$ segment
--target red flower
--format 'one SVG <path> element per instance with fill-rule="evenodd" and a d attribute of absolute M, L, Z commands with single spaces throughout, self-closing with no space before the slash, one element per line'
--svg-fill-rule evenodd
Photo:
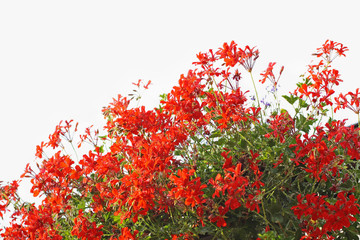
<path fill-rule="evenodd" d="M 260 80 L 258 80 L 262 83 L 265 83 L 266 79 L 269 79 L 270 81 L 276 89 L 278 82 L 282 73 L 284 69 L 284 66 L 282 66 L 279 74 L 278 78 L 276 79 L 273 73 L 273 68 L 276 63 L 274 62 L 270 62 L 268 67 L 266 71 L 265 72 L 260 74 L 260 75 L 264 77 Z"/>
<path fill-rule="evenodd" d="M 179 168 L 178 172 L 179 178 L 174 175 L 169 176 L 169 179 L 172 180 L 175 186 L 169 193 L 170 196 L 174 196 L 175 198 L 176 199 L 185 198 L 185 205 L 189 206 L 194 207 L 201 204 L 205 201 L 203 197 L 203 193 L 202 189 L 208 187 L 204 184 L 201 185 L 200 178 L 198 177 L 192 180 L 190 180 L 190 176 L 194 175 L 195 170 L 193 170 L 193 169 L 189 171 L 186 169 L 180 170 Z"/>
<path fill-rule="evenodd" d="M 255 62 L 258 59 L 259 55 L 259 50 L 255 50 L 254 51 L 255 47 L 251 48 L 248 46 L 246 46 L 245 49 L 239 49 L 241 53 L 241 59 L 240 63 L 248 72 L 252 72 Z"/>
<path fill-rule="evenodd" d="M 260 193 L 258 190 L 255 195 L 255 196 L 251 194 L 249 194 L 248 199 L 246 201 L 246 205 L 245 205 L 250 211 L 254 211 L 256 208 L 256 210 L 259 214 L 260 210 L 259 206 L 260 202 L 257 197 L 257 196 L 261 194 Z"/>
<path fill-rule="evenodd" d="M 326 175 L 329 174 L 329 169 L 334 176 L 338 170 L 337 166 L 343 162 L 335 152 L 338 146 L 334 146 L 329 148 L 327 144 L 324 139 L 326 134 L 322 128 L 318 127 L 316 129 L 316 134 L 312 135 L 311 137 L 306 134 L 303 137 L 297 136 L 296 143 L 289 146 L 290 148 L 295 147 L 294 152 L 297 156 L 293 160 L 296 164 L 303 163 L 305 166 L 305 171 L 311 173 L 311 177 L 312 177 L 318 180 L 322 179 L 326 181 L 327 179 Z"/>
<path fill-rule="evenodd" d="M 100 230 L 104 227 L 101 225 L 97 227 L 95 222 L 91 222 L 85 217 L 84 216 L 83 210 L 79 210 L 79 214 L 74 220 L 74 226 L 71 232 L 71 235 L 79 238 L 83 240 L 89 239 L 90 238 L 95 240 L 98 239 L 100 240 L 102 238 L 103 232 Z"/>
<path fill-rule="evenodd" d="M 228 207 L 224 207 L 220 206 L 219 208 L 218 206 L 218 210 L 219 214 L 216 216 L 210 216 L 210 221 L 212 222 L 216 222 L 217 227 L 226 227 L 227 224 L 225 220 L 224 219 L 224 215 L 228 212 L 229 208 Z"/>
<path fill-rule="evenodd" d="M 335 97 L 335 100 L 337 104 L 337 107 L 334 109 L 335 113 L 338 109 L 343 108 L 343 109 L 347 108 L 354 112 L 354 113 L 359 114 L 360 112 L 360 91 L 358 87 L 355 92 L 356 93 L 350 92 L 349 92 L 345 95 L 344 96 L 341 92 L 339 95 L 339 97 Z M 350 97 L 350 99 L 347 98 Z"/>
<path fill-rule="evenodd" d="M 349 195 L 348 200 L 344 192 L 340 192 L 337 197 L 336 203 L 331 204 L 326 200 L 327 196 L 317 196 L 315 193 L 311 194 L 307 194 L 304 199 L 300 194 L 297 197 L 299 204 L 291 208 L 294 212 L 298 219 L 302 219 L 308 223 L 306 227 L 303 231 L 307 233 L 308 237 L 312 237 L 315 239 L 320 239 L 323 235 L 328 236 L 328 232 L 334 231 L 338 231 L 344 228 L 350 226 L 350 221 L 356 222 L 357 220 L 354 216 L 360 213 L 359 209 L 360 205 L 356 202 L 357 200 L 353 195 Z M 324 220 L 325 224 L 321 227 L 316 227 L 311 224 L 319 221 L 317 220 Z"/>
<path fill-rule="evenodd" d="M 225 65 L 228 66 L 233 67 L 238 63 L 239 63 L 249 72 L 251 72 L 254 66 L 255 62 L 259 56 L 259 51 L 254 49 L 256 48 L 255 47 L 251 48 L 247 46 L 246 45 L 244 49 L 238 48 L 237 49 L 237 45 L 233 40 L 229 45 L 226 43 L 223 44 L 223 48 L 219 48 L 219 49 L 216 53 L 219 57 L 220 59 L 224 59 Z"/>
<path fill-rule="evenodd" d="M 318 57 L 323 57 L 327 62 L 331 62 L 332 61 L 338 56 L 347 56 L 343 53 L 349 50 L 348 49 L 348 48 L 344 46 L 343 45 L 343 44 L 335 42 L 330 40 L 326 40 L 326 41 L 321 47 L 317 49 L 317 53 L 316 53 L 312 55 L 316 55 Z M 335 56 L 334 54 L 335 51 Z"/>
<path fill-rule="evenodd" d="M 139 239 L 135 236 L 137 235 L 139 231 L 137 230 L 134 231 L 134 233 L 131 233 L 130 229 L 127 227 L 125 227 L 121 229 L 121 236 L 117 239 L 120 240 L 134 240 Z"/>
<path fill-rule="evenodd" d="M 284 143 L 285 142 L 285 138 L 289 136 L 294 133 L 295 128 L 295 124 L 293 119 L 291 117 L 286 111 L 285 113 L 281 113 L 280 115 L 271 116 L 272 120 L 269 121 L 269 126 L 273 131 L 265 135 L 265 137 L 270 138 L 268 137 L 273 136 L 275 138 L 279 138 L 280 143 Z"/>
<path fill-rule="evenodd" d="M 240 52 L 237 48 L 237 44 L 233 41 L 229 45 L 226 43 L 223 44 L 223 48 L 219 48 L 219 49 L 216 53 L 219 57 L 220 59 L 224 59 L 226 66 L 229 66 L 234 67 L 240 61 L 241 57 L 241 50 Z"/>

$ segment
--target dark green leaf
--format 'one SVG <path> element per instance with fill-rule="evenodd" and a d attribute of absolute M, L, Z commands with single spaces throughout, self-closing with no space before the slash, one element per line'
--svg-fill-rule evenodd
<path fill-rule="evenodd" d="M 299 97 L 292 95 L 288 96 L 286 95 L 281 96 L 288 101 L 286 102 L 289 102 L 292 106 L 299 98 Z"/>

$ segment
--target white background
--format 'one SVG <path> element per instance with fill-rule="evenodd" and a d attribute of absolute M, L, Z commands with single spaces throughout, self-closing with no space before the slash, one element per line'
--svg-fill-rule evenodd
<path fill-rule="evenodd" d="M 257 46 L 260 51 L 260 56 L 254 68 L 255 78 L 260 79 L 259 74 L 266 69 L 268 62 L 277 62 L 277 66 L 286 66 L 280 82 L 282 94 L 294 89 L 295 84 L 313 58 L 311 54 L 328 39 L 342 43 L 350 49 L 346 58 L 341 58 L 334 62 L 334 67 L 340 70 L 344 83 L 339 89 L 345 92 L 360 87 L 359 71 L 360 41 L 359 27 L 360 17 L 357 1 L 307 1 L 240 1 L 196 1 L 89 1 L 67 1 L 33 0 L 31 1 L 0 1 L 0 180 L 6 181 L 18 178 L 24 170 L 26 163 L 34 161 L 35 147 L 48 137 L 60 120 L 74 119 L 84 127 L 91 125 L 101 129 L 104 123 L 101 111 L 118 94 L 127 95 L 134 88 L 131 84 L 139 79 L 149 80 L 153 82 L 141 101 L 149 108 L 157 106 L 160 94 L 167 92 L 176 84 L 180 74 L 188 72 L 198 52 L 221 47 L 223 43 L 234 40 L 241 46 Z M 343 111 L 337 118 L 350 118 L 349 124 L 356 122 L 356 117 L 348 111 Z M 246 86 L 250 80 L 246 75 L 241 82 Z"/>

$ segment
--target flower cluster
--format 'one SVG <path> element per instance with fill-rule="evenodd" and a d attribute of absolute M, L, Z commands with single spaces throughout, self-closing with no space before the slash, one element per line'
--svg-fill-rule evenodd
<path fill-rule="evenodd" d="M 352 93 L 336 95 L 332 87 L 342 82 L 339 72 L 330 65 L 337 56 L 343 56 L 347 48 L 339 43 L 328 41 L 314 54 L 321 59 L 318 63 L 308 67 L 307 75 L 297 86 L 294 92 L 282 97 L 296 109 L 293 114 L 282 108 L 277 93 L 279 79 L 284 69 L 275 77 L 273 70 L 275 63 L 271 62 L 268 67 L 261 75 L 261 84 L 269 80 L 274 90 L 275 103 L 269 116 L 266 105 L 262 108 L 252 73 L 260 52 L 253 47 L 246 46 L 242 48 L 233 42 L 224 44 L 220 49 L 197 54 L 196 68 L 180 76 L 179 83 L 168 93 L 162 95 L 159 107 L 149 110 L 143 106 L 131 107 L 133 102 L 140 99 L 141 95 L 119 96 L 102 111 L 105 119 L 104 133 L 87 127 L 84 134 L 78 134 L 78 125 L 70 121 L 61 122 L 47 140 L 36 147 L 36 156 L 39 163 L 35 166 L 28 164 L 21 178 L 29 178 L 32 185 L 30 192 L 42 201 L 38 204 L 23 202 L 17 194 L 19 180 L 0 187 L 0 217 L 14 206 L 8 226 L 0 230 L 1 238 L 9 239 L 211 239 L 347 239 L 360 233 L 358 200 L 360 196 L 359 180 L 360 138 L 358 128 L 328 117 L 328 107 L 335 105 L 334 111 L 350 107 L 359 117 L 359 89 Z M 254 87 L 257 106 L 241 88 L 242 73 L 249 74 Z M 81 157 L 73 156 L 65 149 L 68 142 L 75 152 L 89 142 L 91 149 Z M 134 86 L 147 89 L 151 85 L 140 80 Z M 80 139 L 78 144 L 74 144 L 77 135 Z"/>
<path fill-rule="evenodd" d="M 360 213 L 359 210 L 360 205 L 357 203 L 357 199 L 352 195 L 346 196 L 345 192 L 340 192 L 337 196 L 336 202 L 332 204 L 327 201 L 327 196 L 317 196 L 315 193 L 306 195 L 305 198 L 298 195 L 297 197 L 299 204 L 293 207 L 292 208 L 296 216 L 304 222 L 306 222 L 304 231 L 307 234 L 301 239 L 322 239 L 323 235 L 328 239 L 335 239 L 328 234 L 333 231 L 338 231 L 351 225 L 350 221 L 354 221 L 358 220 L 353 216 Z"/>

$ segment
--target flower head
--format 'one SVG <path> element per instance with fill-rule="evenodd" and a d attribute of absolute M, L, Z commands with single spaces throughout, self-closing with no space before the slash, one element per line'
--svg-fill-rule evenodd
<path fill-rule="evenodd" d="M 262 73 L 261 74 L 261 75 L 263 78 L 259 80 L 261 83 L 265 83 L 266 79 L 270 80 L 274 87 L 276 88 L 278 84 L 278 82 L 282 73 L 284 69 L 284 66 L 282 66 L 279 74 L 278 78 L 276 79 L 273 72 L 273 68 L 276 63 L 274 62 L 270 62 L 268 66 L 267 70 Z"/>
<path fill-rule="evenodd" d="M 249 72 L 251 72 L 254 66 L 256 60 L 258 59 L 259 55 L 259 50 L 255 50 L 255 47 L 251 48 L 248 46 L 246 46 L 244 50 L 240 49 L 239 49 L 241 53 L 241 57 L 240 64 Z"/>
<path fill-rule="evenodd" d="M 337 104 L 337 106 L 334 111 L 336 112 L 338 109 L 343 108 L 343 109 L 347 108 L 354 112 L 354 113 L 359 114 L 360 112 L 360 92 L 358 87 L 355 92 L 356 93 L 350 92 L 348 92 L 348 93 L 344 95 L 341 93 L 340 92 L 339 97 L 336 97 L 335 100 Z M 350 100 L 349 98 L 350 96 Z"/>
<path fill-rule="evenodd" d="M 321 57 L 326 60 L 325 61 L 329 63 L 333 61 L 337 56 L 347 56 L 343 53 L 346 51 L 348 51 L 348 48 L 344 46 L 343 45 L 343 44 L 328 40 L 326 40 L 326 42 L 321 47 L 317 49 L 317 53 L 312 54 L 318 57 Z"/>

